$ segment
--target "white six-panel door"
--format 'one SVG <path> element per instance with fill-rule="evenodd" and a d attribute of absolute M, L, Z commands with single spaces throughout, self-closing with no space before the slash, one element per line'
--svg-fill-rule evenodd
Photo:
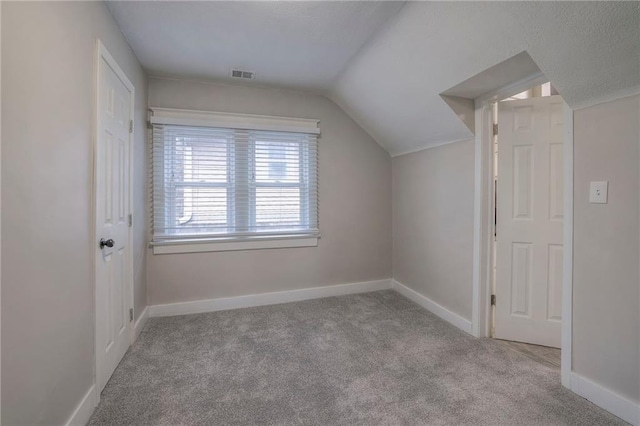
<path fill-rule="evenodd" d="M 497 231 L 495 338 L 518 341 L 560 348 L 561 333 L 563 258 L 563 131 L 563 100 L 558 96 L 499 102 L 498 113 L 499 128 L 498 141 Z"/>
<path fill-rule="evenodd" d="M 96 292 L 95 297 L 96 319 L 96 391 L 101 392 L 116 367 L 129 347 L 131 322 L 129 317 L 132 268 L 130 260 L 129 231 L 130 195 L 130 142 L 130 123 L 133 87 L 120 70 L 112 68 L 115 63 L 103 46 L 99 45 L 96 165 L 96 239 L 98 246 L 96 252 Z"/>

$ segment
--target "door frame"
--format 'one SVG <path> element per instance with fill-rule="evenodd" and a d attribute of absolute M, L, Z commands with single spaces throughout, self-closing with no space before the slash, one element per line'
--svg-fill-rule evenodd
<path fill-rule="evenodd" d="M 97 353 L 98 349 L 97 334 L 97 285 L 98 281 L 96 260 L 98 251 L 97 216 L 98 203 L 97 194 L 97 182 L 98 143 L 100 135 L 100 121 L 99 106 L 103 100 L 100 94 L 100 80 L 102 76 L 100 72 L 100 64 L 103 59 L 130 92 L 130 108 L 129 121 L 133 124 L 135 101 L 135 87 L 107 49 L 100 39 L 96 39 L 94 67 L 94 90 L 93 123 L 94 127 L 92 148 L 93 152 L 92 159 L 93 163 L 92 202 L 91 220 L 92 226 L 92 251 L 93 299 L 93 328 L 94 336 L 93 369 L 93 383 L 95 392 L 95 405 L 100 401 L 100 393 L 97 389 Z M 128 295 L 128 303 L 129 309 L 134 309 L 134 282 L 133 227 L 128 225 L 128 243 L 130 248 L 127 260 L 128 277 L 125 290 Z M 133 214 L 134 134 L 132 129 L 129 133 L 129 182 L 128 187 L 129 209 L 128 214 Z M 129 335 L 130 345 L 134 342 L 135 336 L 134 323 L 130 320 L 127 324 Z"/>
<path fill-rule="evenodd" d="M 491 311 L 490 305 L 491 283 L 493 279 L 492 262 L 494 208 L 493 161 L 492 141 L 493 123 L 492 103 L 548 81 L 541 71 L 526 78 L 475 99 L 475 153 L 473 279 L 472 314 L 472 334 L 477 337 L 490 337 Z M 563 386 L 570 388 L 570 379 L 572 368 L 572 316 L 573 260 L 573 150 L 574 143 L 573 111 L 565 101 L 563 114 L 563 163 L 564 193 L 563 262 L 561 348 L 561 379 Z"/>

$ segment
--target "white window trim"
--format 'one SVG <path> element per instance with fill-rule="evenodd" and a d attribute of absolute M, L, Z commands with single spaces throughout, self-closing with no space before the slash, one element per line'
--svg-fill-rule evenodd
<path fill-rule="evenodd" d="M 277 131 L 313 134 L 320 135 L 319 120 L 256 115 L 223 113 L 217 112 L 149 107 L 149 124 L 155 124 L 186 125 L 254 130 Z M 197 239 L 169 240 L 149 243 L 154 255 L 207 252 L 308 247 L 314 247 L 318 245 L 319 234 L 301 233 L 303 234 L 257 236 L 247 237 L 226 237 Z"/>
<path fill-rule="evenodd" d="M 270 249 L 285 248 L 314 247 L 318 245 L 319 236 L 308 236 L 303 236 L 261 237 L 254 237 L 243 239 L 234 238 L 206 239 L 200 241 L 196 240 L 179 240 L 151 243 L 154 255 L 163 254 L 195 253 L 202 252 L 236 251 L 241 250 Z"/>
<path fill-rule="evenodd" d="M 320 134 L 320 129 L 318 128 L 319 120 L 256 115 L 242 114 L 237 114 L 203 111 L 150 107 L 150 115 L 149 120 L 151 124 L 167 124 L 212 127 L 242 129 L 250 130 L 279 131 L 299 133 Z"/>

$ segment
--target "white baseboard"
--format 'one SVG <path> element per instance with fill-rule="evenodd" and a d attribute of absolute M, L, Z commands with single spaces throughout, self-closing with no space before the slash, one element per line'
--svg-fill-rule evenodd
<path fill-rule="evenodd" d="M 85 426 L 90 418 L 96 406 L 97 397 L 95 389 L 95 384 L 92 384 L 91 386 L 78 405 L 69 419 L 66 424 L 68 426 Z"/>
<path fill-rule="evenodd" d="M 640 425 L 640 404 L 631 401 L 581 376 L 574 372 L 571 372 L 571 390 L 581 396 L 635 426 Z"/>
<path fill-rule="evenodd" d="M 148 307 L 145 307 L 138 319 L 135 321 L 134 328 L 134 341 L 138 339 L 139 336 L 147 322 L 149 317 L 148 312 L 149 314 L 149 310 Z"/>
<path fill-rule="evenodd" d="M 148 307 L 150 317 L 170 316 L 218 311 L 277 304 L 321 298 L 391 289 L 391 279 L 382 280 L 352 283 L 286 291 L 266 293 L 251 295 L 204 300 L 157 305 L 153 305 Z"/>
<path fill-rule="evenodd" d="M 420 305 L 431 312 L 462 330 L 472 335 L 472 322 L 452 312 L 425 296 L 420 294 L 395 280 L 392 280 L 392 288 L 404 296 Z"/>

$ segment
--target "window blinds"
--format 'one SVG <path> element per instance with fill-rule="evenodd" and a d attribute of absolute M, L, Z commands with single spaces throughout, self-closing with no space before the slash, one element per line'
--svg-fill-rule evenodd
<path fill-rule="evenodd" d="M 200 239 L 264 237 L 269 236 L 318 236 L 318 151 L 316 134 L 169 124 L 152 124 L 152 160 L 151 164 L 152 196 L 152 222 L 153 242 Z"/>

